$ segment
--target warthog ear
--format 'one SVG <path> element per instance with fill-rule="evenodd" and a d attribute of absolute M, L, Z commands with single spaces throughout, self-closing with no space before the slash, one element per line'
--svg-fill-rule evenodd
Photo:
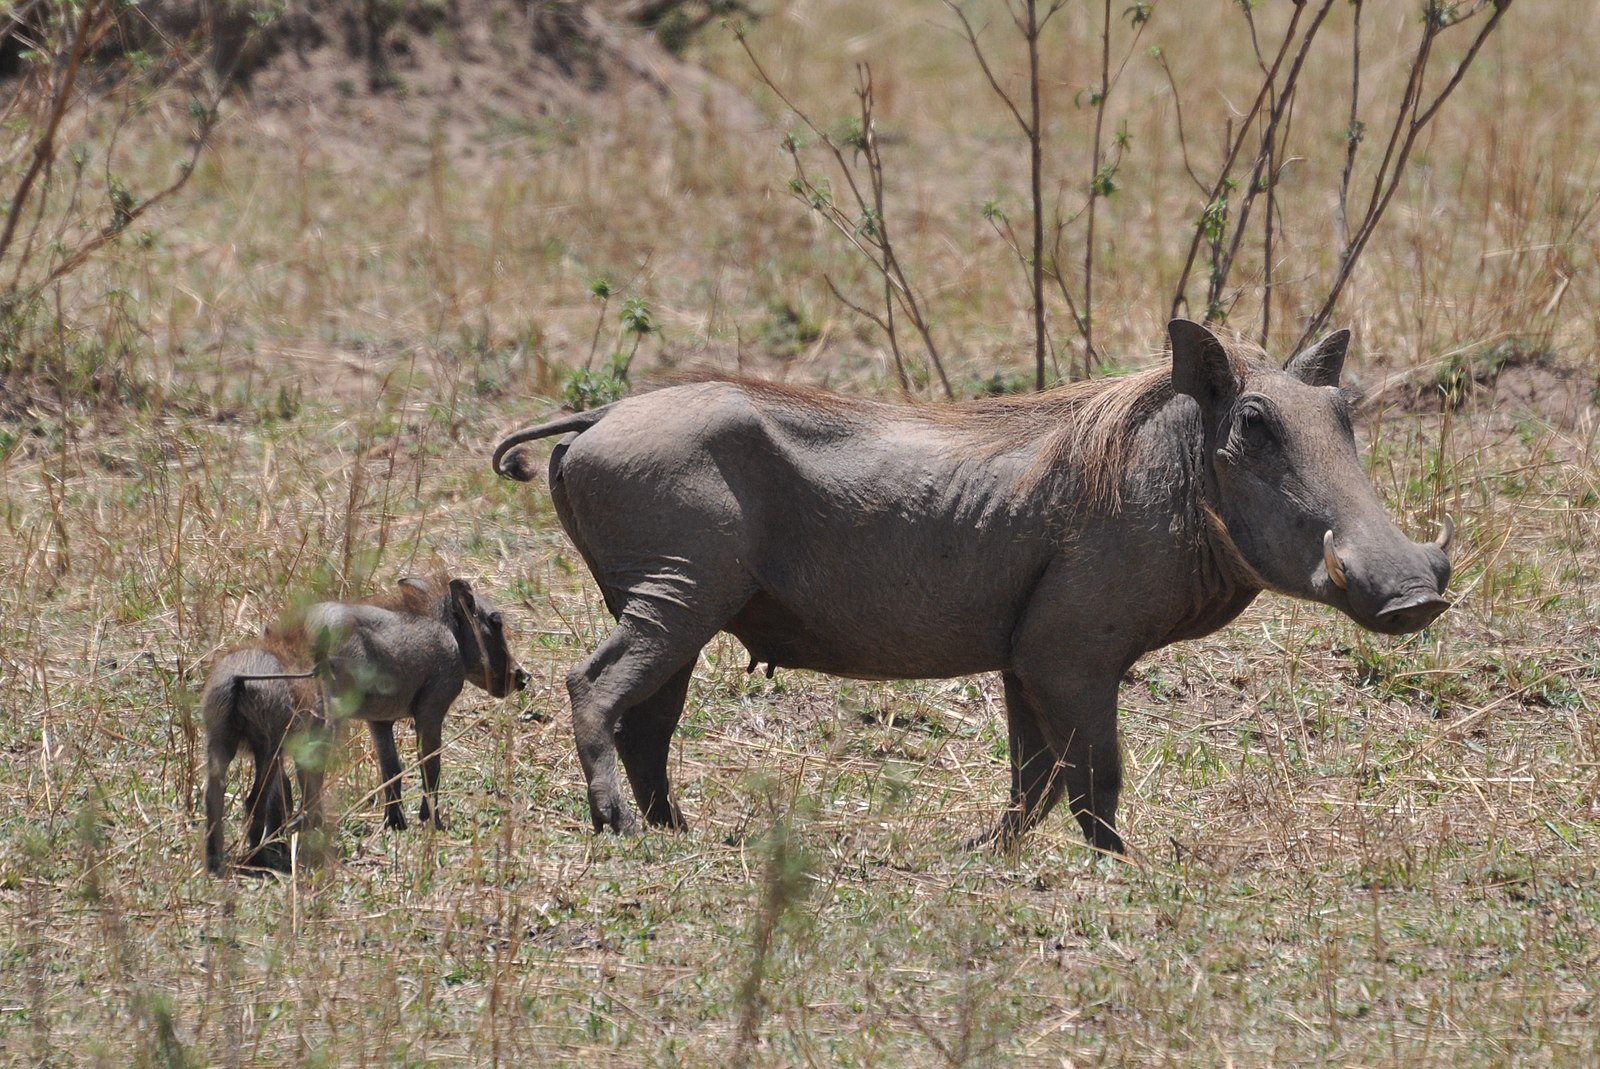
<path fill-rule="evenodd" d="M 476 603 L 470 583 L 466 579 L 452 578 L 449 585 L 452 603 L 455 610 L 464 620 L 471 622 L 476 616 Z"/>
<path fill-rule="evenodd" d="M 1286 372 L 1308 385 L 1320 387 L 1337 387 L 1351 336 L 1349 330 L 1341 329 L 1328 335 L 1312 346 L 1290 359 L 1284 368 Z"/>
<path fill-rule="evenodd" d="M 1228 403 L 1237 392 L 1237 382 L 1225 347 L 1205 326 L 1186 320 L 1174 319 L 1168 325 L 1173 360 L 1172 383 L 1176 392 L 1193 397 L 1199 402 L 1203 411 L 1209 412 Z"/>

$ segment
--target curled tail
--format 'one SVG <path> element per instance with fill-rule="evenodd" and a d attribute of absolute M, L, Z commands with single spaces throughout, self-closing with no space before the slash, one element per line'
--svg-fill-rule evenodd
<path fill-rule="evenodd" d="M 521 481 L 530 481 L 533 473 L 531 467 L 514 463 L 503 464 L 506 455 L 521 445 L 534 440 L 588 429 L 604 417 L 612 406 L 607 405 L 599 408 L 569 414 L 548 422 L 519 430 L 502 439 L 494 451 L 491 462 L 493 470 L 500 476 Z"/>

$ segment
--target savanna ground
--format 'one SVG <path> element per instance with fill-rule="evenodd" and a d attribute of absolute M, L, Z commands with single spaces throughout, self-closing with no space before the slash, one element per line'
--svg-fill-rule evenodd
<path fill-rule="evenodd" d="M 560 680 L 609 622 L 543 491 L 493 478 L 485 459 L 497 435 L 555 407 L 571 369 L 639 344 L 634 380 L 701 365 L 892 397 L 896 380 L 879 333 L 830 297 L 824 276 L 869 301 L 874 283 L 854 254 L 789 195 L 779 135 L 795 125 L 728 34 L 707 30 L 689 53 L 734 93 L 682 83 L 672 103 L 614 90 L 555 102 L 477 77 L 424 79 L 448 40 L 376 94 L 347 80 L 336 54 L 276 68 L 234 98 L 187 188 L 59 290 L 53 388 L 7 398 L 0 434 L 0 913 L 0 1051 L 8 1064 L 1593 1065 L 1600 1060 L 1597 557 L 1595 178 L 1600 84 L 1578 59 L 1600 51 L 1591 6 L 1522 0 L 1434 125 L 1334 318 L 1357 337 L 1347 375 L 1369 391 L 1361 448 L 1392 516 L 1417 538 L 1445 511 L 1460 523 L 1451 612 L 1417 637 L 1374 638 L 1327 609 L 1265 596 L 1228 630 L 1145 658 L 1122 688 L 1127 864 L 1095 858 L 1059 813 L 1007 858 L 962 847 L 1004 804 L 1006 741 L 994 679 L 867 685 L 792 672 L 746 675 L 744 650 L 723 638 L 704 653 L 672 760 L 691 833 L 593 837 Z M 361 594 L 441 560 L 505 605 L 530 688 L 504 703 L 468 689 L 445 728 L 445 832 L 386 833 L 370 797 L 376 766 L 353 731 L 333 782 L 340 860 L 292 879 L 209 878 L 200 858 L 198 691 L 208 658 L 307 593 Z M 991 198 L 1020 220 L 1026 153 L 940 4 L 794 0 L 750 27 L 750 43 L 795 102 L 834 123 L 854 112 L 855 62 L 871 62 L 896 219 L 953 379 L 963 392 L 1028 380 L 1032 350 L 1023 275 L 979 207 Z M 1157 43 L 1176 74 L 1192 154 L 1210 161 L 1255 60 L 1232 4 L 1159 4 L 1112 103 L 1132 142 L 1098 234 L 1096 333 L 1115 364 L 1141 367 L 1158 356 L 1186 236 L 1203 204 L 1182 172 L 1169 84 L 1143 50 Z M 1329 197 L 1340 168 L 1348 87 L 1332 59 L 1315 73 L 1294 121 L 1313 133 L 1288 196 L 1277 346 L 1331 267 Z M 1081 90 L 1095 82 L 1093 9 L 1071 4 L 1045 38 L 1051 167 L 1087 176 Z M 183 97 L 148 98 L 117 147 L 129 175 L 165 176 L 182 143 Z M 1394 89 L 1384 49 L 1416 22 L 1415 4 L 1370 5 L 1369 99 Z M 629 336 L 617 318 L 628 297 L 647 302 L 653 331 Z M 1250 331 L 1259 298 L 1240 277 L 1234 325 Z M 1004 78 L 1015 78 L 1017 51 L 996 45 Z"/>

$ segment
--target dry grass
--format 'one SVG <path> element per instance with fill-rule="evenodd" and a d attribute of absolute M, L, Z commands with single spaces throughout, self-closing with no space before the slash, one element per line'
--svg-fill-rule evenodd
<path fill-rule="evenodd" d="M 1375 393 L 1363 443 L 1378 490 L 1409 531 L 1443 507 L 1461 522 L 1453 611 L 1422 636 L 1382 640 L 1319 608 L 1266 597 L 1223 633 L 1146 658 L 1123 687 L 1129 865 L 1093 860 L 1066 817 L 1053 819 L 1009 859 L 959 846 L 999 810 L 1006 785 L 1004 724 L 992 679 L 869 685 L 788 672 L 748 677 L 738 644 L 720 639 L 705 652 L 673 759 L 692 833 L 593 838 L 559 681 L 605 630 L 605 612 L 539 489 L 494 480 L 484 458 L 497 433 L 548 407 L 562 368 L 584 361 L 595 326 L 594 276 L 650 301 L 664 330 L 640 355 L 646 369 L 701 362 L 886 393 L 894 379 L 880 342 L 828 301 L 821 274 L 864 285 L 859 266 L 785 196 L 776 135 L 649 113 L 489 127 L 471 158 L 414 141 L 355 155 L 316 126 L 235 103 L 180 205 L 63 294 L 85 341 L 120 339 L 148 404 L 115 417 L 47 399 L 0 430 L 0 787 L 12 803 L 0 819 L 0 1052 L 13 1064 L 1594 1065 L 1597 1048 L 1600 637 L 1594 612 L 1600 479 L 1590 392 L 1595 382 L 1594 87 L 1566 76 L 1595 31 L 1556 5 L 1525 2 L 1442 121 L 1344 304 L 1360 343 L 1350 371 Z M 207 657 L 305 594 L 365 591 L 441 557 L 508 606 L 531 688 L 507 704 L 468 692 L 445 727 L 445 834 L 382 832 L 364 740 L 352 739 L 332 788 L 343 860 L 292 880 L 211 880 L 202 871 L 195 697 Z M 806 106 L 846 116 L 854 61 L 872 60 L 907 246 L 958 379 L 1027 369 L 1022 279 L 975 209 L 1018 188 L 1025 164 L 937 8 L 799 0 L 754 29 L 753 41 Z M 1157 345 L 1191 205 L 1158 74 L 1133 64 L 1120 98 L 1136 147 L 1105 231 L 1101 342 L 1134 365 Z M 1220 4 L 1158 11 L 1153 35 L 1189 85 L 1185 125 L 1215 133 L 1227 112 L 1238 31 Z M 1092 73 L 1058 37 L 1050 92 L 1064 174 L 1082 171 L 1072 98 Z M 1302 212 L 1285 260 L 1315 290 L 1326 221 Z M 1306 159 L 1299 204 L 1317 204 L 1337 161 Z M 712 40 L 704 62 L 746 85 L 732 41 Z M 820 331 L 808 344 L 781 335 L 785 305 Z M 1309 94 L 1297 123 L 1340 127 Z M 1448 416 L 1429 403 L 1442 385 L 1468 401 Z M 1314 84 L 1337 98 L 1337 71 Z"/>

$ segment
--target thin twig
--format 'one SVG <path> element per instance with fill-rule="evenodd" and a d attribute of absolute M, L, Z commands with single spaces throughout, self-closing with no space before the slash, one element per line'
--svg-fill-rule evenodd
<path fill-rule="evenodd" d="M 946 7 L 953 12 L 961 23 L 974 56 L 993 91 L 1010 113 L 1025 136 L 1032 137 L 1034 127 L 1022 113 L 1010 96 L 1000 84 L 978 42 L 977 33 L 963 10 L 952 0 L 944 0 Z"/>
<path fill-rule="evenodd" d="M 1361 64 L 1361 28 L 1362 0 L 1352 0 L 1353 12 L 1350 109 L 1346 135 L 1345 162 L 1341 173 L 1338 206 L 1336 218 L 1338 239 L 1341 248 L 1348 247 L 1348 198 L 1358 147 L 1362 138 L 1362 129 L 1359 118 L 1359 99 Z"/>
<path fill-rule="evenodd" d="M 1110 67 L 1111 29 L 1111 0 L 1104 0 L 1102 18 L 1100 83 L 1092 143 L 1091 172 L 1084 255 L 1083 312 L 1081 318 L 1075 314 L 1084 343 L 1083 377 L 1088 378 L 1098 360 L 1093 338 L 1093 297 L 1095 238 L 1098 203 L 1102 196 L 1103 124 L 1112 86 Z"/>
<path fill-rule="evenodd" d="M 1029 58 L 1030 118 L 1029 142 L 1030 154 L 1030 193 L 1032 205 L 1032 261 L 1031 286 L 1036 368 L 1035 389 L 1043 391 L 1045 384 L 1045 309 L 1043 295 L 1043 261 L 1042 138 L 1041 95 L 1038 43 L 1041 25 L 1038 20 L 1035 0 L 1025 0 L 1026 18 L 1026 36 Z M 1093 246 L 1091 229 L 1090 251 Z"/>
<path fill-rule="evenodd" d="M 70 37 L 70 47 L 52 92 L 49 106 L 44 115 L 42 129 L 32 148 L 32 158 L 13 194 L 0 235 L 0 262 L 4 259 L 14 239 L 17 224 L 36 182 L 56 156 L 55 136 L 74 98 L 77 76 L 84 58 L 93 43 L 97 42 L 110 24 L 109 5 L 102 0 L 86 0 L 77 21 L 77 27 Z"/>
<path fill-rule="evenodd" d="M 1341 252 L 1340 266 L 1319 310 L 1306 324 L 1294 347 L 1297 352 L 1325 326 L 1360 256 L 1397 190 L 1412 150 L 1419 136 L 1462 80 L 1466 71 L 1511 5 L 1512 0 L 1494 0 L 1491 13 L 1445 85 L 1427 106 L 1419 110 L 1423 73 L 1435 39 L 1447 28 L 1435 0 L 1430 0 L 1425 31 L 1395 126 L 1396 135 L 1403 127 L 1405 135 L 1396 149 L 1394 134 L 1373 186 L 1373 195 L 1362 221 L 1351 241 Z M 1480 12 L 1484 5 L 1480 5 L 1448 25 L 1458 25 Z"/>
<path fill-rule="evenodd" d="M 1243 146 L 1245 134 L 1268 98 L 1270 87 L 1275 84 L 1277 73 L 1288 53 L 1304 9 L 1304 4 L 1297 4 L 1296 8 L 1274 61 L 1242 124 L 1237 137 L 1230 135 L 1227 139 L 1227 150 L 1217 178 L 1207 194 L 1207 205 L 1215 204 L 1226 190 L 1234 163 Z M 1177 316 L 1186 300 L 1185 294 L 1190 273 L 1205 236 L 1203 226 L 1196 226 L 1174 293 L 1171 314 Z"/>
<path fill-rule="evenodd" d="M 1166 60 L 1164 52 L 1156 48 L 1154 57 L 1167 80 L 1173 99 L 1180 153 L 1186 172 L 1201 193 L 1205 193 L 1208 188 L 1191 163 L 1188 152 L 1188 139 L 1184 126 L 1181 104 L 1181 96 L 1174 76 Z"/>

